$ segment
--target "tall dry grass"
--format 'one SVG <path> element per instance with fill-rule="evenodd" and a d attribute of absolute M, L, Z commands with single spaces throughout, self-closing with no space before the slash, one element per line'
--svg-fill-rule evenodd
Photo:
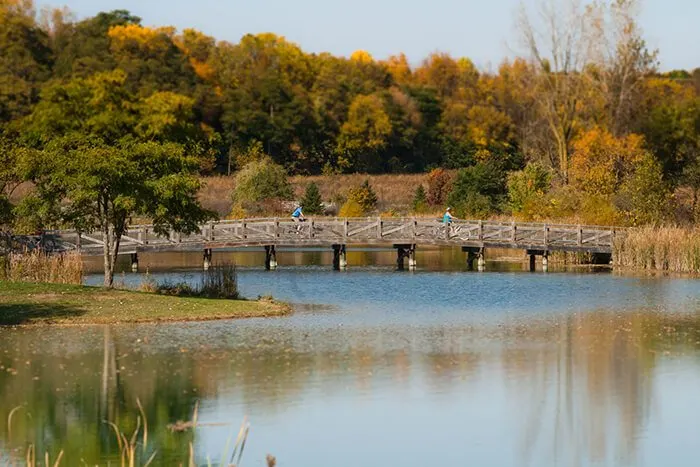
<path fill-rule="evenodd" d="M 618 236 L 614 244 L 613 257 L 614 265 L 619 267 L 640 270 L 667 271 L 685 273 L 700 273 L 700 229 L 696 228 L 664 227 L 646 227 L 628 230 L 624 236 Z"/>
<path fill-rule="evenodd" d="M 17 253 L 11 253 L 2 260 L 0 271 L 0 278 L 13 282 L 24 282 L 70 284 L 82 284 L 83 274 L 83 264 L 79 253 L 71 252 L 60 254 L 49 254 L 36 250 L 31 252 Z"/>
<path fill-rule="evenodd" d="M 198 284 L 192 284 L 185 282 L 177 282 L 173 283 L 168 281 L 160 282 L 155 282 L 148 276 L 138 288 L 139 291 L 164 295 L 186 297 L 196 297 L 216 299 L 227 299 L 236 300 L 240 298 L 238 286 L 238 275 L 236 266 L 232 263 L 221 263 L 211 267 L 203 273 Z"/>
<path fill-rule="evenodd" d="M 296 199 L 301 199 L 308 184 L 313 182 L 317 184 L 324 202 L 337 201 L 345 196 L 349 189 L 361 185 L 367 178 L 378 197 L 378 210 L 383 211 L 390 209 L 406 210 L 410 209 L 416 188 L 421 183 L 427 186 L 427 174 L 395 174 L 377 175 L 355 174 L 343 174 L 330 176 L 321 175 L 315 176 L 295 176 L 290 179 Z M 229 214 L 233 206 L 231 195 L 235 186 L 234 177 L 220 176 L 216 177 L 206 177 L 202 180 L 204 185 L 200 192 L 198 197 L 203 206 L 216 212 L 223 217 Z"/>

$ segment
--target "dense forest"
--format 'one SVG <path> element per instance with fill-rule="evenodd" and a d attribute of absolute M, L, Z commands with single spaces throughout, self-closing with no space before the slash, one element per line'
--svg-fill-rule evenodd
<path fill-rule="evenodd" d="M 96 216 L 109 216 L 109 211 L 139 212 L 138 200 L 125 201 L 108 189 L 85 181 L 108 175 L 122 192 L 135 191 L 157 179 L 159 186 L 139 199 L 168 194 L 163 209 L 186 211 L 178 194 L 196 192 L 198 184 L 189 177 L 172 178 L 169 171 L 184 175 L 192 170 L 202 175 L 234 172 L 265 154 L 291 174 L 384 173 L 425 172 L 444 167 L 451 174 L 452 200 L 465 213 L 513 212 L 527 218 L 567 216 L 574 212 L 590 213 L 584 220 L 634 224 L 695 219 L 700 181 L 700 70 L 659 73 L 657 52 L 648 49 L 635 19 L 638 6 L 634 0 L 615 0 L 578 7 L 578 2 L 549 2 L 535 14 L 523 9 L 518 19 L 524 58 L 503 61 L 496 70 L 480 70 L 469 60 L 436 51 L 415 67 L 401 53 L 382 61 L 361 50 L 348 57 L 306 53 L 298 46 L 272 33 L 243 36 L 237 44 L 217 40 L 195 30 L 144 26 L 141 19 L 124 10 L 106 12 L 79 21 L 65 8 L 37 12 L 31 0 L 0 0 L 0 194 L 0 211 L 5 219 L 57 218 L 74 223 L 85 220 L 84 209 L 67 214 L 46 201 L 69 197 L 75 205 L 102 197 Z M 32 180 L 39 195 L 18 206 L 10 206 L 8 194 L 19 182 Z"/>

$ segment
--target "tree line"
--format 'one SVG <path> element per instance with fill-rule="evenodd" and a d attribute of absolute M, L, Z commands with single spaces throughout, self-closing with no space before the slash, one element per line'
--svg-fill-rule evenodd
<path fill-rule="evenodd" d="M 599 0 L 583 6 L 573 0 L 546 0 L 535 13 L 523 7 L 517 22 L 523 46 L 522 58 L 503 61 L 495 70 L 480 70 L 467 58 L 436 52 L 412 67 L 403 53 L 379 61 L 363 50 L 348 58 L 307 52 L 274 33 L 244 35 L 238 43 L 219 41 L 196 30 L 146 26 L 128 11 L 115 10 L 77 21 L 67 9 L 37 11 L 31 0 L 0 0 L 0 194 L 0 224 L 24 224 L 24 230 L 58 223 L 102 229 L 113 251 L 132 215 L 147 216 L 163 229 L 187 230 L 211 214 L 200 209 L 196 201 L 200 174 L 231 173 L 250 163 L 268 157 L 290 174 L 383 173 L 459 169 L 449 182 L 447 199 L 466 215 L 508 211 L 526 218 L 566 216 L 574 212 L 591 212 L 591 219 L 634 224 L 660 221 L 680 208 L 674 195 L 684 188 L 690 200 L 684 218 L 695 220 L 700 182 L 700 70 L 659 73 L 658 52 L 648 49 L 636 20 L 637 0 Z M 9 194 L 19 182 L 32 180 L 35 192 L 19 206 L 11 206 Z"/>

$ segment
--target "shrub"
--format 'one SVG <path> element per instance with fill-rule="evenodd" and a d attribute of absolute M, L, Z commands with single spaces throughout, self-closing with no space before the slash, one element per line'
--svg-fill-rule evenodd
<path fill-rule="evenodd" d="M 428 206 L 426 194 L 425 189 L 421 183 L 416 189 L 412 203 L 412 207 L 414 212 L 425 212 Z"/>
<path fill-rule="evenodd" d="M 367 213 L 372 211 L 376 208 L 378 200 L 376 195 L 367 178 L 361 186 L 351 189 L 348 194 L 348 202 L 353 201 L 359 205 L 363 213 Z"/>
<path fill-rule="evenodd" d="M 549 191 L 552 175 L 550 170 L 538 164 L 528 164 L 522 171 L 512 172 L 508 175 L 507 180 L 508 198 L 510 207 L 514 213 L 519 213 L 523 211 L 526 205 L 531 205 L 537 198 L 541 198 Z"/>
<path fill-rule="evenodd" d="M 366 212 L 358 202 L 351 198 L 344 203 L 339 212 L 339 217 L 362 217 L 366 215 Z"/>
<path fill-rule="evenodd" d="M 313 182 L 307 185 L 304 196 L 301 202 L 304 211 L 309 214 L 323 214 L 323 206 L 321 197 L 319 189 L 316 183 Z"/>
<path fill-rule="evenodd" d="M 479 163 L 474 166 L 459 170 L 448 199 L 449 204 L 454 206 L 458 216 L 472 215 L 485 216 L 497 210 L 505 192 L 505 175 L 502 169 L 495 163 Z"/>
<path fill-rule="evenodd" d="M 636 166 L 634 172 L 621 186 L 616 203 L 624 213 L 630 224 L 635 225 L 641 225 L 659 223 L 667 216 L 671 194 L 668 185 L 663 179 L 662 165 L 648 152 Z"/>
<path fill-rule="evenodd" d="M 452 188 L 452 175 L 444 169 L 438 168 L 431 171 L 428 176 L 428 182 L 427 201 L 429 205 L 436 206 L 444 204 Z"/>
<path fill-rule="evenodd" d="M 248 163 L 242 170 L 238 172 L 235 178 L 235 186 L 232 197 L 235 204 L 254 203 L 270 199 L 291 199 L 293 191 L 285 170 L 282 166 L 276 164 L 269 158 L 265 158 Z"/>
<path fill-rule="evenodd" d="M 203 273 L 200 283 L 194 286 L 184 282 L 174 283 L 166 282 L 154 284 L 150 281 L 146 281 L 141 285 L 140 290 L 145 292 L 150 291 L 163 295 L 187 297 L 197 297 L 217 299 L 237 299 L 240 297 L 238 289 L 237 274 L 237 270 L 235 265 L 228 263 L 215 265 Z"/>

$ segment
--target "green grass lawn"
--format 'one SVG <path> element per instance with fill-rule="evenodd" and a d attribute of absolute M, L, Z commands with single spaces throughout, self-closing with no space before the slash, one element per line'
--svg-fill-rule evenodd
<path fill-rule="evenodd" d="M 269 301 L 252 301 L 177 297 L 125 290 L 109 290 L 101 288 L 74 285 L 17 283 L 0 281 L 0 325 L 85 324 L 101 324 L 176 321 L 191 321 L 240 318 L 281 316 L 289 313 L 290 309 L 287 305 Z"/>

